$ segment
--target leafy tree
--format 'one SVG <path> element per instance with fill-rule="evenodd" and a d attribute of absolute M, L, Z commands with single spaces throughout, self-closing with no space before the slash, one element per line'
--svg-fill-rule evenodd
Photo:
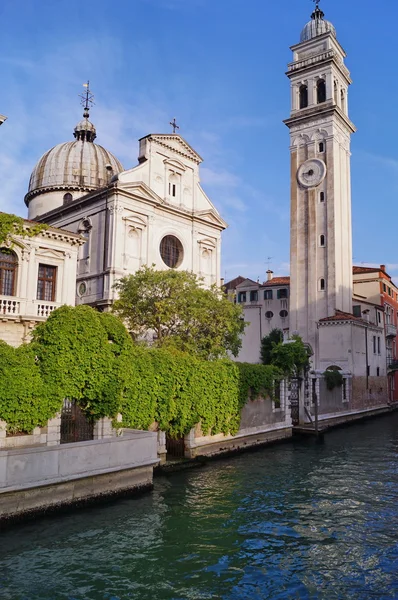
<path fill-rule="evenodd" d="M 261 351 L 260 349 L 261 360 L 263 364 L 268 365 L 272 363 L 272 351 L 275 345 L 279 344 L 283 342 L 283 334 L 282 330 L 275 328 L 268 335 L 263 337 L 261 341 Z"/>
<path fill-rule="evenodd" d="M 300 373 L 304 370 L 309 367 L 310 351 L 299 336 L 293 336 L 292 339 L 287 342 L 278 344 L 273 347 L 272 354 L 271 364 L 279 369 L 287 376 L 295 375 Z"/>
<path fill-rule="evenodd" d="M 170 270 L 156 271 L 153 267 L 144 266 L 133 275 L 123 278 L 114 285 L 119 293 L 119 299 L 114 303 L 113 310 L 126 324 L 135 341 L 145 341 L 156 347 L 171 348 L 197 355 L 206 359 L 214 359 L 227 356 L 229 352 L 236 356 L 241 346 L 241 338 L 245 325 L 243 320 L 241 307 L 231 303 L 216 285 L 206 290 L 202 285 L 202 280 L 191 272 Z"/>
<path fill-rule="evenodd" d="M 48 225 L 39 223 L 26 225 L 24 219 L 15 215 L 0 212 L 0 246 L 12 240 L 12 236 L 17 235 L 23 237 L 32 237 L 39 234 L 42 231 L 48 228 Z"/>

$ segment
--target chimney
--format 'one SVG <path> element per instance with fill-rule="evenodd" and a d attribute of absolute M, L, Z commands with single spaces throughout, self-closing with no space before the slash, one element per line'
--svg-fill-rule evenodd
<path fill-rule="evenodd" d="M 380 266 L 380 270 L 384 272 L 386 272 L 386 265 L 382 264 Z"/>
<path fill-rule="evenodd" d="M 273 278 L 273 271 L 271 270 L 269 270 L 266 272 L 267 276 L 267 281 L 271 281 Z"/>
<path fill-rule="evenodd" d="M 222 278 L 220 280 L 220 285 L 222 288 L 225 284 L 225 280 L 226 279 Z"/>

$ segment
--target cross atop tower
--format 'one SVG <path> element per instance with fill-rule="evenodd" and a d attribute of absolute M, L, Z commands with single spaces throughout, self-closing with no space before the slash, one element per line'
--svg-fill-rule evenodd
<path fill-rule="evenodd" d="M 177 128 L 179 131 L 180 127 L 177 125 L 176 118 L 174 118 L 173 121 L 170 122 L 171 127 L 172 125 L 173 130 L 173 134 L 177 134 L 176 133 Z"/>
<path fill-rule="evenodd" d="M 91 91 L 89 87 L 89 81 L 86 81 L 88 82 L 82 85 L 85 89 L 85 93 L 78 95 L 81 99 L 81 105 L 83 106 L 84 110 L 83 116 L 87 118 L 89 117 L 89 113 L 90 107 L 94 105 L 94 96 Z"/>

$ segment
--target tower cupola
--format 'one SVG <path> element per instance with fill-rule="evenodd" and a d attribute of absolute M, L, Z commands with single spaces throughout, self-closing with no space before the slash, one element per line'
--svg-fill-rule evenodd
<path fill-rule="evenodd" d="M 324 12 L 319 8 L 318 3 L 314 11 L 311 16 L 311 20 L 306 24 L 301 33 L 300 42 L 304 42 L 310 40 L 314 38 L 330 32 L 336 38 L 336 30 L 332 23 L 324 19 Z"/>

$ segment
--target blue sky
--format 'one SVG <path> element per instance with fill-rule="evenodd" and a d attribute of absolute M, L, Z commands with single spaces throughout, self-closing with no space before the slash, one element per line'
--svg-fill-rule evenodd
<path fill-rule="evenodd" d="M 151 132 L 169 132 L 169 121 L 175 116 L 181 127 L 180 133 L 203 156 L 202 185 L 230 226 L 223 236 L 223 272 L 228 280 L 240 274 L 264 280 L 268 262 L 276 275 L 289 274 L 289 135 L 281 120 L 289 116 L 290 91 L 285 67 L 291 59 L 289 46 L 298 42 L 301 29 L 308 20 L 314 5 L 308 0 L 118 0 L 3 0 L 0 9 L 2 32 L 0 43 L 0 112 L 9 118 L 0 131 L 0 209 L 27 216 L 23 200 L 32 168 L 42 154 L 56 143 L 71 140 L 73 128 L 82 115 L 78 97 L 83 82 L 90 78 L 96 104 L 90 115 L 98 133 L 97 142 L 112 151 L 127 168 L 136 164 L 139 138 Z M 387 264 L 390 273 L 398 279 L 397 235 L 398 163 L 396 108 L 398 89 L 396 74 L 396 28 L 398 3 L 385 0 L 381 9 L 369 0 L 323 0 L 321 6 L 336 28 L 339 40 L 348 53 L 347 63 L 354 81 L 350 91 L 350 117 L 358 128 L 352 143 L 352 168 L 354 263 Z"/>

